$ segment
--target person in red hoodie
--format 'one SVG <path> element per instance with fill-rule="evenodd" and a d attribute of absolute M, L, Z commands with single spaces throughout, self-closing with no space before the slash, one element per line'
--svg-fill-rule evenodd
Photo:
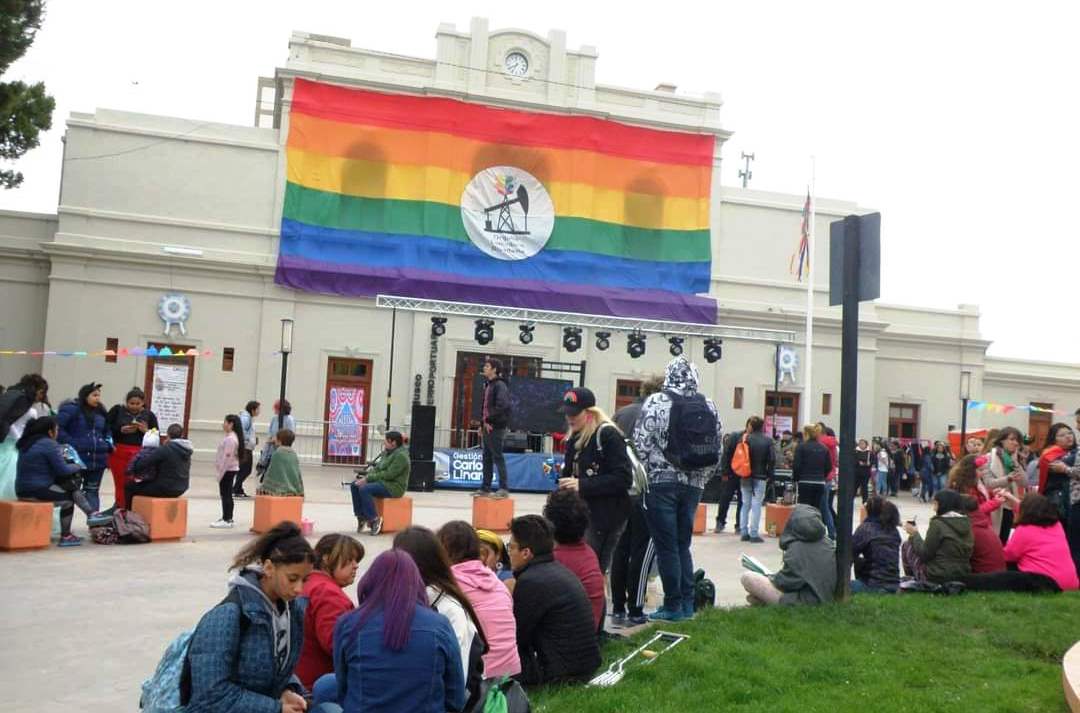
<path fill-rule="evenodd" d="M 970 559 L 972 574 L 978 574 L 1003 571 L 1007 568 L 1001 540 L 992 525 L 992 513 L 999 509 L 1007 499 L 1018 502 L 1014 496 L 1002 489 L 988 490 L 979 476 L 979 470 L 987 467 L 989 460 L 987 456 L 967 455 L 950 468 L 948 487 L 955 491 L 973 498 L 976 505 L 975 509 L 967 513 L 971 523 L 974 545 Z"/>
<path fill-rule="evenodd" d="M 307 690 L 312 690 L 315 683 L 320 677 L 334 671 L 333 652 L 333 634 L 335 625 L 340 617 L 354 608 L 354 602 L 343 590 L 355 581 L 359 564 L 365 554 L 364 546 L 352 537 L 340 534 L 331 534 L 321 537 L 315 548 L 316 564 L 304 584 L 302 596 L 308 600 L 304 621 L 303 644 L 295 673 Z"/>
<path fill-rule="evenodd" d="M 571 571 L 581 582 L 592 606 L 595 623 L 598 633 L 602 625 L 605 613 L 605 583 L 596 552 L 583 540 L 589 524 L 589 507 L 576 491 L 565 489 L 551 492 L 542 514 L 553 524 L 555 541 L 554 556 L 555 560 Z"/>

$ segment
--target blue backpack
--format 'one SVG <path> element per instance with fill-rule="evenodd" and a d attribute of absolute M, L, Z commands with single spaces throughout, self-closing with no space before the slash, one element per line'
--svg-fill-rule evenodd
<path fill-rule="evenodd" d="M 692 471 L 714 466 L 719 462 L 720 452 L 720 445 L 718 437 L 718 419 L 703 395 L 698 393 L 691 396 L 684 396 L 672 391 L 665 391 L 671 401 L 667 445 L 664 451 L 664 456 L 671 465 L 682 471 Z"/>

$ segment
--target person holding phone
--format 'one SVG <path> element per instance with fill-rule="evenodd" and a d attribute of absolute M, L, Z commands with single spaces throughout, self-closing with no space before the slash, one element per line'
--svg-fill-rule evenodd
<path fill-rule="evenodd" d="M 151 430 L 160 430 L 157 418 L 153 412 L 145 408 L 146 397 L 144 391 L 134 386 L 126 395 L 124 404 L 116 404 L 107 414 L 106 421 L 115 449 L 108 459 L 108 466 L 113 476 L 115 495 L 115 503 L 109 512 L 119 507 L 124 507 L 127 500 L 124 493 L 125 478 L 130 461 L 142 448 L 144 435 Z"/>

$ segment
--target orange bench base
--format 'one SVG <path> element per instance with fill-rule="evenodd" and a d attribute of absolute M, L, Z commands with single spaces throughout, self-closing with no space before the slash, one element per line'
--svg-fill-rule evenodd
<path fill-rule="evenodd" d="M 390 533 L 400 531 L 412 525 L 413 502 L 411 497 L 405 496 L 398 498 L 374 498 L 378 516 L 383 519 L 382 532 Z"/>
<path fill-rule="evenodd" d="M 18 550 L 47 548 L 50 543 L 54 504 L 47 502 L 12 501 L 0 501 L 0 550 Z"/>
<path fill-rule="evenodd" d="M 510 521 L 514 518 L 515 507 L 513 498 L 474 497 L 472 511 L 472 526 L 477 529 L 486 529 L 495 532 L 509 532 Z"/>
<path fill-rule="evenodd" d="M 695 515 L 692 534 L 700 535 L 706 533 L 707 505 L 704 503 L 699 503 Z"/>
<path fill-rule="evenodd" d="M 134 496 L 132 503 L 132 510 L 144 518 L 149 525 L 151 541 L 176 541 L 185 537 L 187 533 L 188 515 L 188 506 L 187 499 L 182 497 L 174 498 L 164 498 L 144 496 Z"/>
<path fill-rule="evenodd" d="M 281 522 L 286 521 L 295 522 L 298 526 L 301 524 L 304 499 L 302 496 L 278 496 L 256 495 L 255 499 L 252 532 L 259 534 L 266 532 Z"/>
<path fill-rule="evenodd" d="M 794 509 L 793 505 L 791 506 L 773 503 L 766 504 L 765 530 L 773 537 L 779 537 L 782 533 L 791 514 Z"/>

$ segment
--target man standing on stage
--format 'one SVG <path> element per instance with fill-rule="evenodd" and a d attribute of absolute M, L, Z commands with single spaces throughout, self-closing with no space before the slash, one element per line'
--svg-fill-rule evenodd
<path fill-rule="evenodd" d="M 483 459 L 483 480 L 480 490 L 474 493 L 474 496 L 490 497 L 491 493 L 493 471 L 497 466 L 499 479 L 499 488 L 493 497 L 504 498 L 509 495 L 509 487 L 506 460 L 503 451 L 503 443 L 510 420 L 511 410 L 509 388 L 503 373 L 503 366 L 500 360 L 495 358 L 487 358 L 483 364 L 482 373 L 486 381 L 483 396 L 482 427 Z"/>

